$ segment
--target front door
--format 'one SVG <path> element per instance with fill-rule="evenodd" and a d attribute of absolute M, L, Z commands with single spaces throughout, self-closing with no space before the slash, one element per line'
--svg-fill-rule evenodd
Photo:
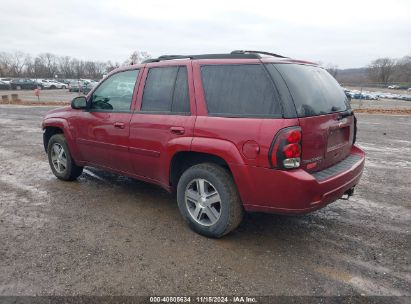
<path fill-rule="evenodd" d="M 130 162 L 128 149 L 129 145 L 130 122 L 132 114 L 131 111 L 131 104 L 139 73 L 139 69 L 135 69 L 116 73 L 108 77 L 93 93 L 89 100 L 88 110 L 83 112 L 77 123 L 76 129 L 77 133 L 76 139 L 78 148 L 81 154 L 83 159 L 91 165 L 95 165 L 122 172 L 132 172 L 129 163 Z"/>

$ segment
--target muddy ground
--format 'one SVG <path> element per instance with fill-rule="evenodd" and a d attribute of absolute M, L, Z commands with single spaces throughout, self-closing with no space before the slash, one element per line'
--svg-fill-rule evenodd
<path fill-rule="evenodd" d="M 390 116 L 359 114 L 358 143 L 368 152 L 365 172 L 353 198 L 348 201 L 340 200 L 317 212 L 304 216 L 284 216 L 264 214 L 248 214 L 242 224 L 235 232 L 220 240 L 207 239 L 192 232 L 181 220 L 175 200 L 166 192 L 155 186 L 90 168 L 75 182 L 64 182 L 55 178 L 50 171 L 42 145 L 41 119 L 48 107 L 0 106 L 0 295 L 239 295 L 411 295 L 411 272 L 410 263 L 411 241 L 411 116 Z"/>

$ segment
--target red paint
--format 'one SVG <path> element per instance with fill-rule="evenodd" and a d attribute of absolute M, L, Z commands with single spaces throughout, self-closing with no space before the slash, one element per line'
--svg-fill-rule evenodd
<path fill-rule="evenodd" d="M 50 111 L 43 122 L 43 129 L 50 127 L 57 127 L 64 131 L 72 156 L 77 164 L 95 166 L 125 175 L 158 184 L 169 191 L 174 190 L 170 180 L 172 159 L 178 152 L 200 152 L 220 157 L 227 163 L 237 186 L 245 210 L 286 213 L 305 213 L 322 207 L 340 197 L 346 191 L 358 183 L 364 166 L 364 152 L 352 144 L 353 132 L 353 117 L 348 117 L 341 122 L 336 121 L 336 114 L 332 114 L 313 117 L 286 119 L 235 118 L 213 117 L 207 115 L 200 74 L 200 64 L 247 63 L 273 62 L 277 59 L 237 59 L 209 60 L 173 60 L 146 64 L 137 66 L 141 69 L 134 92 L 130 112 L 126 113 L 110 113 L 94 112 L 64 108 Z M 191 115 L 175 115 L 147 114 L 139 112 L 148 68 L 155 66 L 175 66 L 182 65 L 187 67 Z M 301 153 L 302 163 L 301 168 L 289 170 L 280 170 L 272 168 L 275 157 L 270 160 L 270 148 L 276 150 L 278 146 L 271 147 L 276 134 L 281 130 L 288 127 L 301 127 L 295 131 L 287 132 L 285 138 L 289 143 L 284 152 L 293 157 Z M 361 159 L 348 170 L 326 180 L 319 182 L 310 173 L 327 167 L 343 159 L 350 154 L 360 155 Z M 300 61 L 281 59 L 277 61 L 305 63 Z M 343 131 L 336 130 L 344 126 L 348 127 Z M 94 93 L 90 91 L 88 98 Z M 330 132 L 334 132 L 330 138 Z"/>

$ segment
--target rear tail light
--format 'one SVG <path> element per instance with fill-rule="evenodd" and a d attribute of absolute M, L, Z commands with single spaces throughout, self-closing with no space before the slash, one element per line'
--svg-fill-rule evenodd
<path fill-rule="evenodd" d="M 291 169 L 300 167 L 301 159 L 301 127 L 289 127 L 281 130 L 277 133 L 270 148 L 269 159 L 270 163 L 273 168 L 284 169 Z"/>

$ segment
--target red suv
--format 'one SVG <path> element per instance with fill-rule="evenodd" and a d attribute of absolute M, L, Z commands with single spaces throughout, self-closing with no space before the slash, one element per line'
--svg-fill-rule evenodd
<path fill-rule="evenodd" d="M 363 151 L 354 145 L 356 134 L 356 119 L 341 87 L 324 69 L 310 62 L 295 60 L 271 53 L 250 51 L 235 51 L 229 54 L 218 54 L 183 56 L 164 56 L 113 71 L 86 96 L 73 98 L 71 106 L 50 111 L 43 120 L 44 144 L 53 173 L 62 180 L 75 180 L 82 172 L 83 166 L 93 166 L 159 185 L 170 192 L 176 192 L 179 210 L 192 229 L 205 236 L 220 237 L 237 228 L 245 211 L 283 213 L 307 213 L 320 208 L 346 195 L 350 196 L 362 173 L 365 156 Z"/>

